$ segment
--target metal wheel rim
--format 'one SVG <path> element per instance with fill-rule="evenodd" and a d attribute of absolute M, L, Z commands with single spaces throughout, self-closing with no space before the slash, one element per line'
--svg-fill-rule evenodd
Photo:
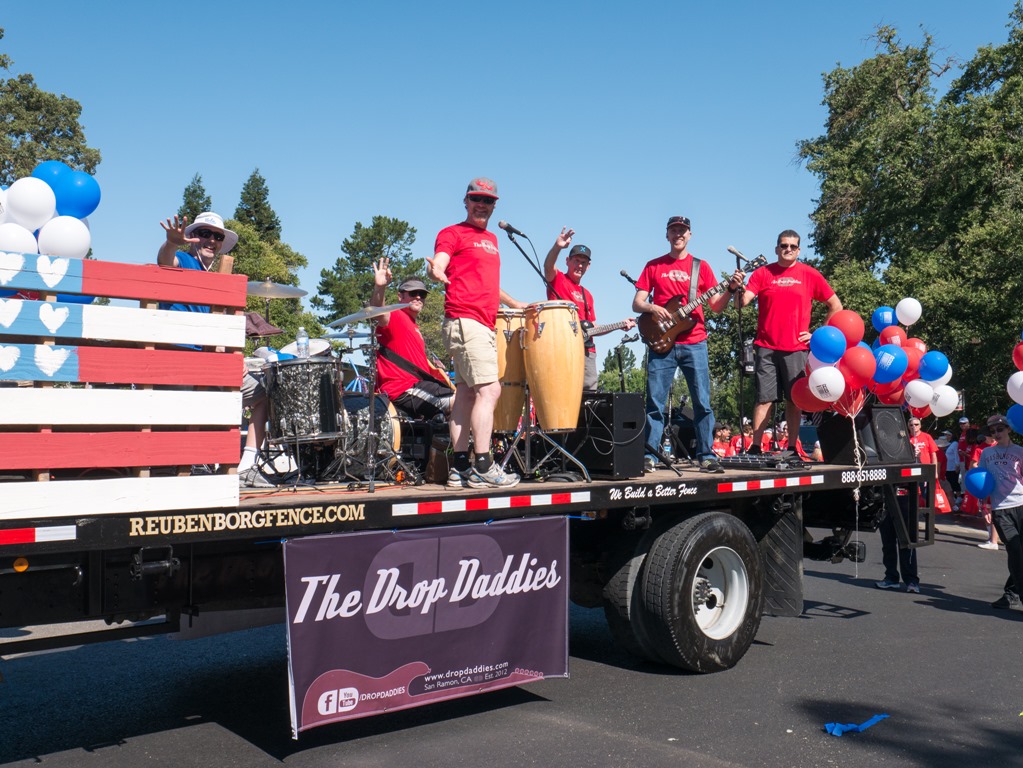
<path fill-rule="evenodd" d="M 695 623 L 707 637 L 717 640 L 726 638 L 734 633 L 741 625 L 749 603 L 750 590 L 748 575 L 742 559 L 735 551 L 727 547 L 717 547 L 709 552 L 704 558 L 693 581 L 692 600 Z"/>

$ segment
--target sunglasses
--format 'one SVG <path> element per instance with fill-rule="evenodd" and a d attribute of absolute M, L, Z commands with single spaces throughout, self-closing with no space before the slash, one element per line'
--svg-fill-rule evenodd
<path fill-rule="evenodd" d="M 425 302 L 428 293 L 421 291 L 415 291 L 411 292 L 403 292 L 411 298 L 415 299 L 417 298 Z"/>
<path fill-rule="evenodd" d="M 469 195 L 468 198 L 470 202 L 475 203 L 480 203 L 489 205 L 493 205 L 496 203 L 496 199 L 488 196 L 482 195 Z"/>
<path fill-rule="evenodd" d="M 218 242 L 222 242 L 226 239 L 223 233 L 204 228 L 202 229 L 195 230 L 194 233 L 197 237 L 204 239 L 213 239 Z"/>
<path fill-rule="evenodd" d="M 1006 432 L 1010 429 L 1005 426 L 996 426 L 991 428 L 991 432 L 996 433 Z"/>
<path fill-rule="evenodd" d="M 794 250 L 799 250 L 800 246 L 795 244 L 781 244 L 777 246 L 779 250 L 783 251 Z"/>

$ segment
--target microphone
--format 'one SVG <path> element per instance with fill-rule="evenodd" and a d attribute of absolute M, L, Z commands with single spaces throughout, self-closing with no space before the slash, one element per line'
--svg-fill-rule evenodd
<path fill-rule="evenodd" d="M 634 287 L 637 285 L 635 281 L 624 269 L 620 271 L 620 275 L 630 282 Z"/>
<path fill-rule="evenodd" d="M 740 252 L 733 246 L 728 246 L 726 250 L 740 259 L 744 262 L 749 263 L 749 260 Z"/>
<path fill-rule="evenodd" d="M 507 222 L 502 220 L 498 222 L 498 226 L 509 234 L 509 236 L 514 235 L 518 235 L 529 240 L 528 236 Z"/>

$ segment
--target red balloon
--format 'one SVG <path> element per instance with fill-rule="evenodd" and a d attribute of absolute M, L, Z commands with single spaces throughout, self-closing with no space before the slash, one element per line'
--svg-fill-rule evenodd
<path fill-rule="evenodd" d="M 912 415 L 918 418 L 923 418 L 927 416 L 931 415 L 931 409 L 929 405 L 927 405 L 920 407 L 910 407 L 909 410 Z"/>
<path fill-rule="evenodd" d="M 904 391 L 900 381 L 900 386 L 890 392 L 880 393 L 877 394 L 878 401 L 884 404 L 893 405 L 901 405 L 904 400 Z"/>
<path fill-rule="evenodd" d="M 904 346 L 902 350 L 906 353 L 907 359 L 907 368 L 902 377 L 902 382 L 905 383 L 919 377 L 919 367 L 920 361 L 924 354 L 918 347 L 908 347 Z"/>
<path fill-rule="evenodd" d="M 1022 342 L 1017 343 L 1013 350 L 1012 354 L 1013 362 L 1019 370 L 1023 370 L 1023 340 Z"/>
<path fill-rule="evenodd" d="M 897 379 L 886 383 L 878 383 L 872 380 L 867 385 L 868 389 L 879 397 L 882 395 L 891 393 L 898 389 L 903 389 L 903 383 L 901 379 Z"/>
<path fill-rule="evenodd" d="M 880 344 L 893 344 L 904 347 L 908 338 L 906 331 L 896 324 L 885 328 L 879 333 Z"/>
<path fill-rule="evenodd" d="M 876 370 L 876 360 L 871 350 L 858 345 L 849 347 L 843 355 L 837 366 L 845 378 L 848 385 L 854 388 L 862 387 L 871 382 Z"/>
<path fill-rule="evenodd" d="M 864 322 L 856 312 L 848 309 L 843 309 L 831 316 L 827 321 L 827 325 L 837 328 L 845 336 L 848 348 L 854 347 L 863 339 L 864 331 Z"/>
<path fill-rule="evenodd" d="M 865 393 L 862 388 L 850 389 L 848 387 L 841 397 L 832 404 L 836 412 L 844 416 L 855 416 L 862 410 L 865 399 Z"/>
<path fill-rule="evenodd" d="M 915 337 L 909 337 L 904 344 L 904 348 L 912 347 L 918 349 L 925 354 L 928 350 L 927 344 L 922 339 Z"/>
<path fill-rule="evenodd" d="M 800 377 L 793 382 L 790 395 L 792 402 L 804 412 L 815 412 L 822 411 L 829 407 L 830 403 L 822 401 L 818 398 L 810 391 L 808 377 Z"/>

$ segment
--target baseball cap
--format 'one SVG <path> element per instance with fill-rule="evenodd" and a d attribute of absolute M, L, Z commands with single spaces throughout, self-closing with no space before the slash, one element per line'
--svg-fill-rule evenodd
<path fill-rule="evenodd" d="M 410 278 L 401 283 L 398 287 L 398 290 L 403 292 L 422 291 L 429 293 L 429 289 L 422 280 L 414 278 Z"/>
<path fill-rule="evenodd" d="M 468 185 L 466 194 L 472 194 L 483 195 L 498 199 L 497 188 L 496 182 L 486 177 L 479 177 L 472 180 Z"/>
<path fill-rule="evenodd" d="M 569 257 L 578 256 L 585 257 L 588 261 L 591 260 L 591 251 L 588 246 L 582 245 L 575 245 L 570 249 Z"/>
<path fill-rule="evenodd" d="M 1000 414 L 995 414 L 988 418 L 986 422 L 986 427 L 1001 426 L 999 425 L 1008 427 L 1010 426 L 1005 416 Z"/>
<path fill-rule="evenodd" d="M 963 416 L 959 419 L 959 423 L 961 424 L 968 423 L 970 421 L 968 417 Z"/>
<path fill-rule="evenodd" d="M 666 229 L 674 225 L 682 225 L 691 230 L 690 218 L 681 216 L 670 216 L 666 225 Z"/>

